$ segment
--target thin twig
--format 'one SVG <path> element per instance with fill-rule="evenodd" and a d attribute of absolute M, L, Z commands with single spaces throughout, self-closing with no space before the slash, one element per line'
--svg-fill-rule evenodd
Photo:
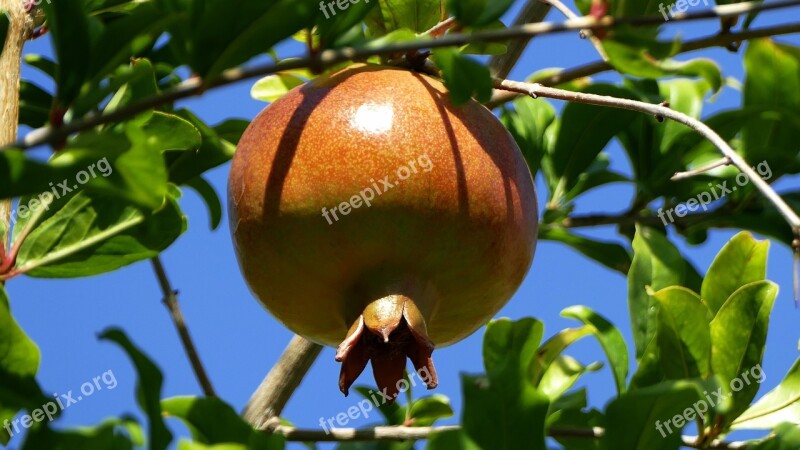
<path fill-rule="evenodd" d="M 288 441 L 299 442 L 328 442 L 383 441 L 425 440 L 435 433 L 460 430 L 461 426 L 417 427 L 393 426 L 380 426 L 368 429 L 336 428 L 325 430 L 302 429 L 279 425 L 268 429 L 268 432 L 283 435 Z M 547 436 L 555 438 L 572 438 L 601 439 L 605 434 L 605 429 L 597 427 L 591 428 L 552 428 L 547 431 Z M 703 448 L 721 450 L 743 449 L 747 447 L 746 442 L 733 442 L 715 441 Z M 698 448 L 696 436 L 682 436 L 683 446 L 694 448 Z"/>
<path fill-rule="evenodd" d="M 424 36 L 437 37 L 443 35 L 447 31 L 452 28 L 457 24 L 455 17 L 450 17 L 438 23 L 434 26 L 421 34 Z"/>
<path fill-rule="evenodd" d="M 340 62 L 372 56 L 413 51 L 422 49 L 458 46 L 476 42 L 492 42 L 530 38 L 536 36 L 585 29 L 608 29 L 622 25 L 639 27 L 663 24 L 663 16 L 613 18 L 608 16 L 598 20 L 590 16 L 557 23 L 534 23 L 503 29 L 482 31 L 469 34 L 455 33 L 434 40 L 416 41 L 392 44 L 377 48 L 362 47 L 327 50 L 318 54 L 315 60 L 305 57 L 246 68 L 228 69 L 219 78 L 205 83 L 195 78 L 185 80 L 176 87 L 144 100 L 102 115 L 89 116 L 58 128 L 42 128 L 32 131 L 22 140 L 13 145 L 0 148 L 4 150 L 11 148 L 25 149 L 65 139 L 73 133 L 104 124 L 123 120 L 161 105 L 201 94 L 213 88 L 272 73 L 314 66 L 329 67 Z M 782 0 L 773 2 L 749 2 L 718 6 L 712 9 L 685 14 L 679 20 L 673 19 L 668 24 L 715 18 L 737 17 L 752 12 L 800 6 L 800 0 Z"/>
<path fill-rule="evenodd" d="M 609 59 L 604 49 L 601 41 L 594 34 L 591 30 L 585 29 L 580 31 L 580 38 L 588 38 L 599 54 L 604 62 L 609 60 Z M 560 0 L 539 0 L 553 6 L 569 19 L 574 19 L 580 17 L 575 13 L 565 4 Z"/>
<path fill-rule="evenodd" d="M 732 161 L 727 156 L 718 160 L 698 168 L 687 171 L 675 173 L 671 178 L 672 181 L 675 181 L 689 178 L 710 171 L 719 167 L 731 165 Z"/>
<path fill-rule="evenodd" d="M 172 288 L 162 263 L 159 256 L 151 259 L 152 265 L 158 279 L 160 287 L 164 296 L 163 302 L 168 309 L 179 335 L 185 351 L 189 359 L 197 379 L 204 393 L 208 397 L 216 397 L 216 394 L 205 369 L 201 361 L 186 324 L 177 299 L 177 291 Z"/>
<path fill-rule="evenodd" d="M 749 177 L 751 183 L 774 205 L 790 226 L 795 235 L 800 233 L 800 217 L 744 159 L 737 153 L 711 128 L 699 120 L 665 106 L 652 104 L 634 100 L 576 92 L 544 86 L 534 83 L 529 83 L 506 80 L 495 80 L 494 84 L 495 88 L 510 90 L 526 94 L 534 98 L 544 97 L 581 103 L 625 109 L 644 113 L 659 117 L 664 117 L 687 126 L 695 131 L 713 144 L 738 169 Z"/>
<path fill-rule="evenodd" d="M 254 428 L 263 429 L 268 423 L 271 418 L 279 416 L 288 401 L 322 350 L 322 346 L 296 335 L 290 342 L 277 362 L 270 371 L 251 398 L 242 415 Z"/>
<path fill-rule="evenodd" d="M 675 55 L 716 47 L 726 47 L 729 43 L 759 38 L 800 33 L 800 23 L 795 23 L 754 29 L 749 29 L 745 31 L 734 33 L 718 34 L 689 41 L 683 42 Z M 613 66 L 606 62 L 599 60 L 570 69 L 563 70 L 553 75 L 535 81 L 546 86 L 553 86 L 586 77 L 613 70 Z M 508 91 L 497 90 L 490 101 L 485 105 L 489 108 L 493 109 L 524 94 Z"/>

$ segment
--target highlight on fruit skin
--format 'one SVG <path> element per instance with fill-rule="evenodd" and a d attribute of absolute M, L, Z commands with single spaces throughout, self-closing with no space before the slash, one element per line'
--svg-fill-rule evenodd
<path fill-rule="evenodd" d="M 370 361 L 378 387 L 394 399 L 408 358 L 430 389 L 438 384 L 432 357 L 433 349 L 459 342 L 488 321 L 513 296 L 529 269 L 535 251 L 538 218 L 535 189 L 529 169 L 513 138 L 490 111 L 475 101 L 453 107 L 443 84 L 430 76 L 403 69 L 357 64 L 297 87 L 262 111 L 243 134 L 232 164 L 229 182 L 229 204 L 232 235 L 242 272 L 252 291 L 272 314 L 294 332 L 313 341 L 338 348 L 335 358 L 342 363 L 338 387 L 345 393 Z M 366 204 L 354 201 L 356 194 L 378 185 L 376 180 L 386 180 L 394 185 Z M 404 177 L 398 170 L 425 155 L 432 169 Z M 339 205 L 337 221 L 328 220 L 320 213 Z"/>

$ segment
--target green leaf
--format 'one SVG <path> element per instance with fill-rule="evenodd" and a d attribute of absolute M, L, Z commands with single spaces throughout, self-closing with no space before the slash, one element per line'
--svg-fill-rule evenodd
<path fill-rule="evenodd" d="M 40 87 L 28 81 L 20 80 L 19 103 L 19 122 L 32 128 L 37 128 L 42 127 L 47 124 L 50 118 L 50 110 L 53 103 L 53 96 Z"/>
<path fill-rule="evenodd" d="M 423 33 L 445 18 L 441 6 L 440 0 L 379 0 L 378 7 L 372 11 L 366 22 L 370 34 L 375 37 L 386 35 L 394 31 L 405 28 L 418 33 Z"/>
<path fill-rule="evenodd" d="M 284 0 L 239 2 L 235 7 L 231 7 L 229 0 L 206 0 L 191 2 L 189 15 L 190 19 L 188 30 L 189 37 L 185 50 L 188 54 L 190 65 L 195 72 L 205 80 L 214 80 L 225 70 L 239 65 L 260 54 L 268 52 L 274 45 L 304 28 L 310 27 L 321 13 L 319 0 Z"/>
<path fill-rule="evenodd" d="M 800 428 L 795 424 L 790 424 L 786 423 L 776 427 L 772 436 L 756 445 L 752 446 L 752 450 L 794 450 L 800 447 Z"/>
<path fill-rule="evenodd" d="M 637 226 L 636 233 L 632 243 L 634 252 L 632 263 L 628 276 L 628 301 L 637 360 L 641 358 L 647 345 L 655 336 L 657 321 L 657 305 L 648 293 L 645 287 L 650 286 L 654 292 L 670 286 L 681 285 L 685 275 L 687 265 L 678 251 L 663 234 L 653 229 Z"/>
<path fill-rule="evenodd" d="M 549 368 L 561 355 L 569 346 L 586 336 L 592 334 L 594 328 L 590 326 L 583 326 L 579 328 L 571 328 L 565 329 L 556 334 L 549 339 L 537 350 L 534 360 L 530 366 L 529 371 L 529 375 L 532 382 L 535 386 L 539 385 L 545 373 Z"/>
<path fill-rule="evenodd" d="M 731 425 L 731 429 L 772 429 L 785 422 L 800 424 L 800 360 L 797 360 L 779 385 L 762 397 L 739 416 Z M 767 377 L 759 364 L 756 371 L 752 370 L 748 373 L 760 383 Z"/>
<path fill-rule="evenodd" d="M 694 420 L 699 410 L 704 408 L 708 411 L 708 404 L 701 393 L 703 386 L 691 381 L 671 381 L 642 389 L 632 390 L 612 401 L 606 409 L 606 426 L 601 448 L 607 450 L 630 449 L 665 450 L 677 450 L 681 443 L 681 429 L 689 422 Z"/>
<path fill-rule="evenodd" d="M 110 111 L 109 104 L 112 108 L 122 100 L 122 94 L 131 97 L 132 86 L 136 86 L 139 99 L 155 94 L 158 90 L 155 78 L 155 69 L 149 60 L 144 58 L 133 60 L 130 64 L 118 66 L 115 71 L 107 76 L 107 82 L 100 83 L 92 89 L 84 92 L 74 101 L 68 114 L 74 117 L 80 117 L 102 106 L 109 96 L 114 94 L 112 100 L 103 108 Z"/>
<path fill-rule="evenodd" d="M 465 431 L 476 444 L 483 448 L 501 449 L 544 448 L 544 424 L 549 403 L 547 396 L 537 390 L 529 379 L 529 371 L 543 332 L 543 324 L 530 317 L 514 322 L 508 319 L 500 319 L 490 322 L 486 330 L 483 349 L 484 363 L 487 373 L 487 377 L 462 375 L 465 405 L 462 423 Z"/>
<path fill-rule="evenodd" d="M 551 173 L 549 177 L 552 181 L 550 199 L 553 204 L 561 202 L 566 194 L 578 183 L 580 175 L 585 172 L 614 136 L 627 127 L 636 116 L 636 112 L 594 106 L 580 103 L 568 103 L 564 108 L 561 118 L 561 125 L 557 132 L 555 144 L 551 154 L 546 157 L 550 160 Z M 632 93 L 616 86 L 600 84 L 592 84 L 581 92 L 624 98 L 632 98 Z"/>
<path fill-rule="evenodd" d="M 9 300 L 2 284 L 0 284 L 0 423 L 13 418 L 20 409 L 26 408 L 31 410 L 40 406 L 47 401 L 35 380 L 40 362 L 40 352 L 37 346 L 23 331 L 13 317 L 10 310 Z M 6 445 L 11 437 L 4 429 L 0 434 L 0 445 Z"/>
<path fill-rule="evenodd" d="M 40 208 L 41 222 L 25 224 L 34 227 L 20 247 L 16 270 L 34 277 L 55 278 L 66 278 L 90 276 L 111 271 L 138 261 L 154 257 L 171 244 L 186 228 L 186 221 L 177 204 L 177 200 L 170 196 L 164 208 L 153 214 L 146 214 L 134 207 L 100 195 L 81 192 L 66 200 L 62 199 L 49 206 L 49 210 Z"/>
<path fill-rule="evenodd" d="M 413 426 L 417 426 L 422 427 L 431 426 L 440 419 L 448 418 L 453 416 L 453 411 L 448 398 L 442 395 L 436 395 L 424 397 L 414 401 L 411 406 L 410 416 L 413 420 Z"/>
<path fill-rule="evenodd" d="M 550 103 L 542 99 L 535 100 L 526 96 L 513 101 L 513 110 L 504 107 L 500 119 L 515 139 L 527 162 L 531 172 L 535 176 L 541 165 L 541 160 L 546 151 L 546 144 L 545 133 L 555 119 L 555 111 Z"/>
<path fill-rule="evenodd" d="M 367 42 L 361 47 L 365 48 L 376 49 L 392 44 L 407 43 L 414 41 L 420 41 L 428 39 L 426 36 L 418 36 L 411 30 L 407 28 L 402 28 L 390 32 L 387 34 Z"/>
<path fill-rule="evenodd" d="M 268 435 L 257 431 L 240 417 L 233 408 L 218 398 L 179 397 L 162 400 L 161 407 L 165 416 L 178 418 L 190 429 L 193 439 L 203 444 L 221 444 L 228 443 L 247 444 L 246 448 L 250 450 L 260 450 L 283 449 L 286 440 L 280 435 Z"/>
<path fill-rule="evenodd" d="M 159 7 L 159 2 L 147 1 L 149 2 L 132 2 L 130 7 L 117 19 L 105 23 L 99 35 L 95 40 L 92 62 L 89 72 L 90 77 L 95 85 L 108 74 L 114 71 L 117 66 L 128 63 L 134 57 L 139 58 L 145 51 L 150 49 L 169 24 L 179 18 L 178 14 L 164 10 Z"/>
<path fill-rule="evenodd" d="M 92 59 L 90 29 L 90 20 L 83 8 L 83 1 L 55 1 L 53 2 L 41 2 L 40 6 L 46 13 L 46 22 L 54 44 L 58 65 L 56 81 L 57 91 L 57 97 L 62 105 L 67 106 L 77 97 L 83 84 L 87 80 Z"/>
<path fill-rule="evenodd" d="M 733 420 L 750 405 L 758 390 L 758 383 L 744 381 L 744 373 L 761 364 L 765 348 L 770 313 L 779 288 L 769 281 L 756 281 L 740 288 L 729 297 L 711 322 L 711 340 L 712 344 L 711 363 L 713 373 L 721 378 L 723 382 L 729 385 L 733 391 L 732 396 L 734 404 L 732 414 L 727 417 L 728 421 Z M 735 387 L 741 384 L 740 389 Z"/>
<path fill-rule="evenodd" d="M 570 201 L 594 188 L 602 186 L 607 184 L 619 182 L 628 182 L 633 181 L 622 175 L 608 170 L 610 163 L 607 154 L 601 153 L 597 157 L 593 163 L 589 166 L 585 172 L 579 175 L 577 182 L 573 188 L 564 195 L 564 201 Z"/>
<path fill-rule="evenodd" d="M 433 51 L 433 58 L 439 68 L 442 72 L 445 84 L 449 92 L 451 101 L 456 105 L 461 105 L 474 96 L 477 101 L 486 102 L 490 100 L 493 86 L 489 70 L 486 66 L 461 54 L 458 50 L 450 48 L 440 48 Z"/>
<path fill-rule="evenodd" d="M 37 69 L 46 75 L 55 80 L 58 68 L 57 64 L 52 60 L 42 55 L 29 53 L 23 56 L 23 61 L 32 67 Z"/>
<path fill-rule="evenodd" d="M 448 0 L 447 5 L 448 9 L 461 25 L 476 26 L 486 25 L 499 19 L 508 9 L 512 4 L 514 0 Z"/>
<path fill-rule="evenodd" d="M 138 403 L 148 418 L 149 428 L 149 443 L 148 448 L 152 450 L 166 450 L 172 439 L 172 435 L 163 422 L 160 400 L 163 378 L 161 371 L 140 349 L 135 346 L 121 330 L 113 328 L 107 330 L 100 334 L 99 339 L 114 342 L 126 352 L 135 366 L 138 376 L 136 394 Z"/>
<path fill-rule="evenodd" d="M 182 184 L 211 169 L 227 162 L 231 159 L 236 149 L 236 143 L 249 122 L 242 120 L 230 120 L 213 127 L 207 125 L 189 110 L 181 109 L 175 113 L 189 122 L 199 131 L 202 138 L 202 143 L 198 149 L 179 152 L 169 152 L 166 156 L 170 182 L 178 184 Z"/>
<path fill-rule="evenodd" d="M 648 79 L 657 79 L 672 76 L 681 76 L 700 77 L 706 80 L 714 92 L 720 91 L 722 84 L 722 76 L 719 66 L 712 60 L 705 58 L 699 58 L 686 61 L 678 61 L 667 58 L 677 51 L 676 43 L 659 43 L 654 41 L 650 42 L 642 39 L 642 35 L 637 31 L 633 35 L 623 38 L 624 33 L 616 32 L 613 39 L 603 40 L 603 47 L 609 59 L 610 64 L 620 73 Z"/>
<path fill-rule="evenodd" d="M 460 429 L 451 429 L 443 431 L 436 431 L 430 434 L 427 441 L 426 450 L 481 450 L 481 448 L 470 439 L 466 432 Z"/>
<path fill-rule="evenodd" d="M 150 210 L 158 209 L 164 204 L 167 187 L 167 173 L 162 152 L 174 149 L 193 149 L 200 145 L 200 137 L 197 130 L 188 122 L 174 115 L 155 112 L 146 121 L 144 116 L 102 131 L 83 133 L 61 150 L 46 165 L 19 151 L 8 151 L 0 155 L 0 172 L 9 180 L 0 187 L 0 197 L 8 198 L 28 194 L 43 193 L 39 196 L 58 197 L 76 192 L 83 186 L 94 191 L 120 198 Z"/>
<path fill-rule="evenodd" d="M 138 423 L 131 419 L 111 419 L 95 427 L 84 427 L 62 431 L 54 431 L 47 426 L 33 427 L 27 435 L 21 450 L 71 450 L 75 449 L 88 450 L 130 450 L 143 447 L 145 443 L 136 441 L 141 437 L 142 431 Z"/>
<path fill-rule="evenodd" d="M 628 369 L 628 349 L 620 331 L 604 318 L 585 306 L 573 306 L 565 309 L 561 312 L 562 316 L 580 321 L 590 328 L 592 333 L 598 341 L 605 352 L 616 383 L 617 393 L 620 395 L 625 392 Z"/>
<path fill-rule="evenodd" d="M 570 232 L 562 228 L 548 227 L 544 227 L 539 230 L 539 238 L 563 243 L 578 251 L 589 258 L 594 260 L 613 270 L 627 274 L 632 262 L 628 251 L 619 244 L 588 239 Z"/>
<path fill-rule="evenodd" d="M 767 160 L 778 172 L 783 173 L 787 170 L 800 168 L 800 161 L 797 157 L 797 137 L 796 132 L 800 118 L 800 47 L 776 43 L 769 39 L 750 40 L 744 58 L 746 73 L 744 88 L 744 107 L 760 107 L 768 109 L 759 117 L 749 121 L 742 131 L 744 146 L 744 157 L 753 164 Z"/>
<path fill-rule="evenodd" d="M 702 285 L 701 297 L 715 315 L 730 296 L 739 288 L 749 283 L 766 279 L 766 269 L 769 241 L 756 241 L 749 232 L 740 232 L 729 241 L 718 254 L 708 271 Z"/>
<path fill-rule="evenodd" d="M 660 360 L 663 372 L 668 379 L 707 378 L 710 374 L 710 365 L 711 343 L 709 323 L 713 315 L 697 294 L 688 289 L 677 286 L 672 286 L 651 294 L 653 299 L 659 303 L 657 341 L 661 356 Z"/>
<path fill-rule="evenodd" d="M 596 371 L 602 369 L 602 363 L 596 363 L 585 366 L 570 356 L 564 355 L 559 355 L 548 367 L 544 373 L 538 386 L 539 390 L 546 394 L 553 402 L 557 401 L 568 390 L 573 387 L 580 377 L 587 372 Z M 557 405 L 551 404 L 551 411 Z"/>
<path fill-rule="evenodd" d="M 185 185 L 193 189 L 202 198 L 208 209 L 209 213 L 209 225 L 212 230 L 216 230 L 221 223 L 222 215 L 222 204 L 214 188 L 203 178 L 199 176 L 186 182 Z"/>
<path fill-rule="evenodd" d="M 365 0 L 342 0 L 342 2 L 336 2 L 332 5 L 328 4 L 318 7 L 323 11 L 318 16 L 316 31 L 318 34 L 322 46 L 327 48 L 340 46 L 341 42 L 337 42 L 348 35 L 348 32 L 355 28 L 360 32 L 362 28 L 361 23 L 372 10 L 380 2 Z"/>
<path fill-rule="evenodd" d="M 302 85 L 306 81 L 301 78 L 292 74 L 286 73 L 279 73 L 264 77 L 256 82 L 251 89 L 251 97 L 257 100 L 268 102 L 273 102 L 284 95 L 296 86 Z"/>

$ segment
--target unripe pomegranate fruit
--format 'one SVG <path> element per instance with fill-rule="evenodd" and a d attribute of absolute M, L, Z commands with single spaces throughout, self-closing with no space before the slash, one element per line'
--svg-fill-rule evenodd
<path fill-rule="evenodd" d="M 345 393 L 371 360 L 377 385 L 394 399 L 408 356 L 430 389 L 438 384 L 431 357 L 434 346 L 446 346 L 465 338 L 489 320 L 513 295 L 530 267 L 536 243 L 537 213 L 535 190 L 528 167 L 512 137 L 488 109 L 473 101 L 459 107 L 452 106 L 442 83 L 426 75 L 405 70 L 357 64 L 294 89 L 258 115 L 241 138 L 230 172 L 229 197 L 231 227 L 241 268 L 251 289 L 264 305 L 293 332 L 319 343 L 339 347 L 335 358 L 343 363 L 338 386 Z"/>

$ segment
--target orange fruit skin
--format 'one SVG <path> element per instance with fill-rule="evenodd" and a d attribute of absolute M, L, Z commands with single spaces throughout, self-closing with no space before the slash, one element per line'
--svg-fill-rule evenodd
<path fill-rule="evenodd" d="M 321 344 L 337 346 L 368 303 L 387 295 L 402 294 L 413 299 L 426 320 L 428 336 L 438 347 L 455 343 L 484 325 L 512 297 L 530 268 L 536 244 L 538 216 L 535 189 L 529 169 L 513 138 L 490 111 L 473 100 L 459 107 L 451 105 L 444 84 L 426 75 L 406 70 L 357 64 L 294 89 L 259 113 L 242 137 L 232 163 L 229 181 L 229 207 L 232 235 L 242 271 L 254 294 L 278 320 L 296 333 Z M 356 196 L 363 200 L 343 215 L 340 205 Z M 366 188 L 382 190 L 365 206 Z M 336 207 L 338 212 L 325 218 L 321 210 Z M 387 177 L 392 189 L 381 183 Z"/>

